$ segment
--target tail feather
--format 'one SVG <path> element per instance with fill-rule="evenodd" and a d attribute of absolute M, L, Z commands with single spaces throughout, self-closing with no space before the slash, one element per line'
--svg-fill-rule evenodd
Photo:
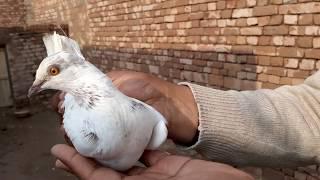
<path fill-rule="evenodd" d="M 150 150 L 154 150 L 157 149 L 166 141 L 168 133 L 167 125 L 167 121 L 161 113 L 156 110 L 152 107 L 146 104 L 146 105 L 154 115 L 157 120 L 157 124 L 154 126 L 151 138 L 146 149 Z"/>

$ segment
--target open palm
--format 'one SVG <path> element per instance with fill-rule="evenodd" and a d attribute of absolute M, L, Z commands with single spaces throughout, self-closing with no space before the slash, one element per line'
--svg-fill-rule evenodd
<path fill-rule="evenodd" d="M 143 154 L 141 161 L 147 167 L 135 167 L 125 172 L 118 172 L 111 169 L 101 166 L 94 161 L 84 157 L 77 153 L 75 149 L 67 145 L 58 144 L 52 148 L 52 154 L 56 156 L 59 160 L 57 160 L 56 165 L 58 167 L 66 170 L 74 174 L 81 179 L 88 180 L 105 180 L 103 179 L 112 180 L 163 180 L 167 179 L 186 180 L 195 180 L 193 179 L 210 180 L 214 179 L 221 180 L 254 180 L 249 175 L 228 165 L 195 159 L 189 157 L 170 155 L 168 153 L 157 151 L 148 151 Z"/>

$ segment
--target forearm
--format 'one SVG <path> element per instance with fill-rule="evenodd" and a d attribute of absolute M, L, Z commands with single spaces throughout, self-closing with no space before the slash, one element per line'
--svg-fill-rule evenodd
<path fill-rule="evenodd" d="M 320 155 L 319 148 L 319 115 L 314 112 L 319 112 L 319 102 L 308 92 L 311 90 L 313 94 L 320 92 L 305 85 L 297 87 L 283 87 L 276 90 L 269 90 L 247 91 L 240 92 L 232 91 L 222 91 L 191 84 L 187 84 L 192 90 L 196 102 L 199 108 L 199 138 L 195 145 L 191 147 L 195 149 L 212 160 L 239 165 L 278 166 L 298 166 L 315 163 L 318 160 L 316 156 Z M 312 107 L 308 103 L 312 102 Z"/>

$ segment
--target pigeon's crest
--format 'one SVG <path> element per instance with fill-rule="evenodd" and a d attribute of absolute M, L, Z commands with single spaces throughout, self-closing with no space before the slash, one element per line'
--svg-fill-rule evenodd
<path fill-rule="evenodd" d="M 62 51 L 68 52 L 68 53 L 76 55 L 82 59 L 85 60 L 85 59 L 80 50 L 80 48 L 77 42 L 65 36 L 62 36 L 58 34 L 54 31 L 54 33 L 52 34 L 47 34 L 43 37 L 43 41 L 45 45 L 47 51 L 47 55 L 49 56 L 53 55 Z"/>

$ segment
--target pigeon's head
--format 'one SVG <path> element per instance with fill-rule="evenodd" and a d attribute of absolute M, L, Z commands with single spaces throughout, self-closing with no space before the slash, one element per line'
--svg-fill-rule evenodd
<path fill-rule="evenodd" d="M 59 35 L 55 33 L 53 34 L 44 36 L 43 40 L 45 44 L 47 51 L 48 56 L 42 61 L 37 70 L 35 80 L 28 93 L 28 97 L 41 91 L 47 89 L 53 89 L 65 91 L 69 88 L 80 78 L 83 73 L 82 69 L 88 66 L 81 53 L 78 44 L 73 40 L 64 36 Z"/>
<path fill-rule="evenodd" d="M 47 89 L 53 89 L 65 91 L 68 90 L 65 88 L 69 87 L 81 77 L 81 71 L 86 65 L 84 61 L 73 55 L 67 52 L 62 51 L 54 55 L 49 56 L 42 61 L 38 68 L 36 73 L 35 80 L 28 93 L 28 97 L 41 91 Z"/>

